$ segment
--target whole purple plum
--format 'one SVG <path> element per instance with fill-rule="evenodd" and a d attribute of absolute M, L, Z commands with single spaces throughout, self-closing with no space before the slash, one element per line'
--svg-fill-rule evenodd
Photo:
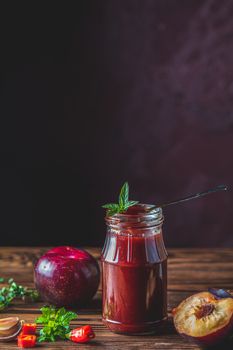
<path fill-rule="evenodd" d="M 41 257 L 35 265 L 34 274 L 34 279 L 36 288 L 40 294 L 41 298 L 48 303 L 58 306 L 62 306 L 81 305 L 92 299 L 98 288 L 100 277 L 100 272 L 98 264 L 94 257 L 84 250 L 79 249 L 67 246 L 60 246 L 50 250 Z"/>

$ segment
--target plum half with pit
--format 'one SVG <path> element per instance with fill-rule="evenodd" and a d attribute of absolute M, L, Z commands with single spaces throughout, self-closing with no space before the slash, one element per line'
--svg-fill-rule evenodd
<path fill-rule="evenodd" d="M 98 264 L 94 257 L 84 250 L 79 249 L 67 246 L 61 246 L 50 250 L 41 257 L 35 265 L 34 276 L 35 285 L 42 299 L 47 302 L 56 306 L 72 306 L 85 304 L 92 299 L 96 292 L 97 291 L 100 279 L 100 272 Z"/>
<path fill-rule="evenodd" d="M 177 308 L 173 309 L 174 324 L 177 331 L 183 336 L 203 346 L 209 346 L 217 344 L 229 334 L 233 328 L 233 300 L 231 297 L 218 299 L 211 293 L 207 292 L 201 292 L 191 296 L 180 303 Z"/>

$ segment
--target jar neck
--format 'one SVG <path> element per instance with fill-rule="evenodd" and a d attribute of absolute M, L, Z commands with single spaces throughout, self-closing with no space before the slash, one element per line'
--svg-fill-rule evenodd
<path fill-rule="evenodd" d="M 124 213 L 118 213 L 112 216 L 107 216 L 105 219 L 107 226 L 112 230 L 120 232 L 126 230 L 131 230 L 133 235 L 134 234 L 144 233 L 148 230 L 149 231 L 154 228 L 157 229 L 161 228 L 163 221 L 163 214 L 161 208 L 156 208 L 152 209 L 154 205 L 143 204 L 139 204 L 130 208 Z"/>

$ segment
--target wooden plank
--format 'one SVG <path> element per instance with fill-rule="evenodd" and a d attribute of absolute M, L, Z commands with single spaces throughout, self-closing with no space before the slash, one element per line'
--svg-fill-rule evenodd
<path fill-rule="evenodd" d="M 91 324 L 96 332 L 96 339 L 91 344 L 85 345 L 86 344 L 79 345 L 68 342 L 43 343 L 37 348 L 54 349 L 72 349 L 78 347 L 84 349 L 99 349 L 101 348 L 114 350 L 119 349 L 184 349 L 199 349 L 199 347 L 182 339 L 175 331 L 172 323 L 171 310 L 182 300 L 196 291 L 206 290 L 209 287 L 221 287 L 233 290 L 233 249 L 190 249 L 169 249 L 168 276 L 168 304 L 169 318 L 164 331 L 157 335 L 151 336 L 126 336 L 114 334 L 108 331 L 101 321 L 101 286 L 93 301 L 86 307 L 76 310 L 79 316 L 76 322 L 72 322 L 72 326 L 79 326 L 85 324 Z M 5 247 L 0 249 L 0 276 L 7 278 L 12 277 L 19 283 L 32 287 L 33 285 L 33 266 L 38 257 L 44 253 L 48 248 L 40 247 Z M 39 308 L 43 306 L 42 302 L 25 304 L 21 302 L 17 302 L 1 313 L 1 317 L 6 317 L 10 315 L 16 315 L 28 322 L 33 322 L 39 314 Z M 0 350 L 17 349 L 16 343 L 0 343 Z M 99 248 L 88 248 L 86 249 L 99 260 L 101 251 Z"/>

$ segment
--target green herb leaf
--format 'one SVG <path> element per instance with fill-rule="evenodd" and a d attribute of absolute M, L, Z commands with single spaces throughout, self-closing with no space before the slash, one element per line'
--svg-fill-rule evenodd
<path fill-rule="evenodd" d="M 129 200 L 129 187 L 128 182 L 125 182 L 120 191 L 119 198 L 119 203 L 112 203 L 106 204 L 102 206 L 103 208 L 107 209 L 107 216 L 113 216 L 114 214 L 121 213 L 125 212 L 128 208 L 139 203 L 140 202 L 136 201 Z"/>
<path fill-rule="evenodd" d="M 118 204 L 110 203 L 108 204 L 106 204 L 102 206 L 104 208 L 113 210 L 117 208 L 117 210 L 119 205 Z"/>
<path fill-rule="evenodd" d="M 138 204 L 138 201 L 128 201 L 125 206 L 126 207 L 128 208 L 137 204 Z"/>
<path fill-rule="evenodd" d="M 19 298 L 23 299 L 26 297 L 28 297 L 34 301 L 38 299 L 38 292 L 35 290 L 19 285 L 18 285 L 12 278 L 8 280 L 8 285 L 0 289 L 0 310 L 4 310 L 15 298 Z M 1 281 L 4 282 L 4 279 Z"/>
<path fill-rule="evenodd" d="M 42 328 L 40 331 L 39 342 L 46 341 L 53 342 L 59 338 L 66 339 L 66 334 L 70 332 L 70 321 L 77 318 L 77 314 L 73 312 L 67 310 L 63 307 L 59 309 L 52 306 L 46 306 L 41 308 L 42 315 L 36 319 L 36 323 L 42 324 Z"/>
<path fill-rule="evenodd" d="M 124 208 L 127 203 L 128 203 L 129 195 L 129 187 L 128 182 L 125 182 L 121 189 L 119 197 L 119 204 L 121 208 Z"/>

